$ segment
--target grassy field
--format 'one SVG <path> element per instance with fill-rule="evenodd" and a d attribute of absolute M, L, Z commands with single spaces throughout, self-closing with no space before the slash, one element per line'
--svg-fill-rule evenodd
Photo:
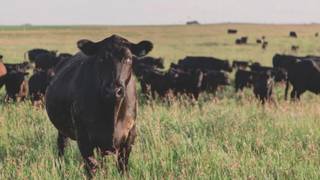
<path fill-rule="evenodd" d="M 130 161 L 130 172 L 128 177 L 121 177 L 116 170 L 114 157 L 103 158 L 105 166 L 97 172 L 96 179 L 120 179 L 124 178 L 135 179 L 320 179 L 320 98 L 310 93 L 303 94 L 301 102 L 287 102 L 283 100 L 283 86 L 278 86 L 275 94 L 277 105 L 261 106 L 254 98 L 250 90 L 245 91 L 243 98 L 234 93 L 233 87 L 227 87 L 224 92 L 219 92 L 216 98 L 204 93 L 196 103 L 183 98 L 169 104 L 158 101 L 148 102 L 141 96 L 139 105 L 138 128 L 138 135 Z M 147 39 L 154 42 L 155 47 L 151 55 L 164 57 L 167 65 L 187 55 L 197 55 L 214 56 L 231 60 L 242 59 L 257 61 L 270 66 L 272 57 L 276 53 L 290 53 L 290 45 L 299 45 L 300 49 L 296 55 L 320 54 L 320 38 L 315 38 L 314 34 L 320 31 L 320 25 L 266 25 L 222 24 L 220 25 L 184 26 L 90 27 L 0 27 L 0 54 L 4 55 L 5 62 L 20 62 L 28 49 L 39 47 L 73 53 L 77 52 L 76 41 L 85 38 L 93 40 L 100 40 L 114 33 L 122 35 L 132 41 Z M 0 103 L 0 179 L 81 179 L 85 178 L 81 156 L 74 141 L 69 144 L 64 160 L 59 160 L 57 156 L 56 139 L 57 131 L 49 121 L 45 111 L 33 108 L 29 102 L 5 104 Z M 264 35 L 270 43 L 265 52 L 255 43 L 255 39 Z M 249 44 L 244 46 L 234 46 L 234 39 L 243 35 L 249 36 Z M 227 35 L 226 31 L 229 27 L 239 29 L 239 35 Z M 289 30 L 294 30 L 298 33 L 299 39 L 288 38 Z M 4 93 L 2 89 L 0 96 L 3 100 Z"/>

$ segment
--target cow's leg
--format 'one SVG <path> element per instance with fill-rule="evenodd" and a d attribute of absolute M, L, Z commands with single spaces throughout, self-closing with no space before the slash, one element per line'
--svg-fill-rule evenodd
<path fill-rule="evenodd" d="M 91 178 L 94 174 L 95 174 L 98 167 L 98 164 L 94 157 L 94 152 L 93 154 L 94 146 L 89 142 L 87 137 L 81 136 L 83 137 L 78 137 L 78 141 L 77 141 L 80 152 L 85 162 L 85 165 L 87 172 Z"/>
<path fill-rule="evenodd" d="M 57 143 L 58 147 L 58 153 L 59 157 L 62 157 L 64 154 L 64 150 L 67 144 L 68 138 L 59 132 L 58 133 Z"/>
<path fill-rule="evenodd" d="M 291 98 L 291 100 L 295 100 L 296 98 L 296 96 L 297 92 L 295 88 L 293 88 L 291 92 L 291 96 L 290 94 Z"/>
<path fill-rule="evenodd" d="M 127 172 L 128 170 L 128 162 L 129 158 L 132 148 L 133 145 L 135 140 L 136 134 L 136 130 L 135 126 L 130 130 L 127 141 L 123 144 L 121 145 L 120 150 L 118 156 L 118 169 L 122 174 Z"/>
<path fill-rule="evenodd" d="M 297 90 L 296 95 L 298 100 L 300 100 L 300 98 L 301 94 L 305 92 L 305 90 Z"/>

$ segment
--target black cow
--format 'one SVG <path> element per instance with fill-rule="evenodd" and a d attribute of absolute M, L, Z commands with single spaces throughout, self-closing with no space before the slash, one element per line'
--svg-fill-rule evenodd
<path fill-rule="evenodd" d="M 34 61 L 35 65 L 35 67 L 37 70 L 41 70 L 48 71 L 46 70 L 52 69 L 58 64 L 60 59 L 55 55 L 50 53 L 44 53 L 46 54 L 41 54 L 37 56 L 36 60 Z"/>
<path fill-rule="evenodd" d="M 28 83 L 29 87 L 29 93 L 32 104 L 36 106 L 42 106 L 44 102 L 44 98 L 46 90 L 46 89 L 48 86 L 52 77 L 52 75 L 45 71 L 37 71 L 37 72 L 33 74 L 30 78 Z"/>
<path fill-rule="evenodd" d="M 291 48 L 292 51 L 297 52 L 299 50 L 299 46 L 297 45 L 292 45 Z"/>
<path fill-rule="evenodd" d="M 228 31 L 228 34 L 237 34 L 238 31 L 235 29 L 228 29 L 227 33 Z"/>
<path fill-rule="evenodd" d="M 240 89 L 241 92 L 245 87 L 251 87 L 253 83 L 253 72 L 245 70 L 240 69 L 238 70 L 237 71 L 235 75 L 235 90 L 237 93 Z"/>
<path fill-rule="evenodd" d="M 260 39 L 256 39 L 256 43 L 258 44 L 262 44 L 262 40 Z"/>
<path fill-rule="evenodd" d="M 156 94 L 160 96 L 159 97 L 163 98 L 167 97 L 171 86 L 169 76 L 164 72 L 160 71 L 156 69 L 144 69 L 139 79 L 141 87 L 142 94 L 149 98 L 151 97 L 154 98 L 156 97 Z"/>
<path fill-rule="evenodd" d="M 318 37 L 319 35 L 318 31 L 316 34 L 315 32 L 315 37 Z"/>
<path fill-rule="evenodd" d="M 282 82 L 286 81 L 287 77 L 287 71 L 285 69 L 276 67 L 277 68 L 265 66 L 261 66 L 260 63 L 253 63 L 250 67 L 252 71 L 257 72 L 262 72 L 267 73 L 267 72 L 271 73 L 271 74 L 274 78 L 275 82 Z"/>
<path fill-rule="evenodd" d="M 182 68 L 187 69 L 199 69 L 203 71 L 211 70 L 215 70 L 219 71 L 222 70 L 230 72 L 232 72 L 232 67 L 229 62 L 228 60 L 222 60 L 217 58 L 211 57 L 192 56 L 188 56 L 183 59 L 178 61 L 178 65 Z"/>
<path fill-rule="evenodd" d="M 36 61 L 38 56 L 42 54 L 50 54 L 54 56 L 56 56 L 57 51 L 50 51 L 45 49 L 38 48 L 30 50 L 25 53 L 25 60 L 29 60 L 30 62 L 34 62 Z"/>
<path fill-rule="evenodd" d="M 98 42 L 93 42 L 89 40 L 82 40 L 78 41 L 77 46 L 81 51 L 71 58 L 53 78 L 48 86 L 45 98 L 47 112 L 50 120 L 58 130 L 58 144 L 59 154 L 63 156 L 66 140 L 69 138 L 76 140 L 81 154 L 85 161 L 87 170 L 92 174 L 96 172 L 97 163 L 93 156 L 95 148 L 99 149 L 102 155 L 106 155 L 115 152 L 118 159 L 118 167 L 121 172 L 126 172 L 129 157 L 136 134 L 136 128 L 135 121 L 137 114 L 137 106 L 136 83 L 132 71 L 132 55 L 143 56 L 153 49 L 153 44 L 148 41 L 143 41 L 137 44 L 132 43 L 116 34 Z"/>
<path fill-rule="evenodd" d="M 181 94 L 185 94 L 192 98 L 195 98 L 197 101 L 202 88 L 202 83 L 204 76 L 203 72 L 199 69 L 187 71 L 180 69 L 171 68 L 168 72 L 167 75 L 169 79 L 170 85 L 170 87 L 173 91 L 175 95 Z"/>
<path fill-rule="evenodd" d="M 10 99 L 14 101 L 22 101 L 27 97 L 28 93 L 28 86 L 27 82 L 25 78 L 29 73 L 25 72 L 13 71 L 11 71 L 4 76 L 4 83 L 6 91 L 6 95 L 5 100 L 7 103 Z"/>
<path fill-rule="evenodd" d="M 202 89 L 210 93 L 216 94 L 218 87 L 223 86 L 230 85 L 230 81 L 227 73 L 218 71 L 210 70 L 212 71 L 206 71 L 203 76 L 202 87 Z"/>
<path fill-rule="evenodd" d="M 267 48 L 268 44 L 267 40 L 266 42 L 265 40 L 262 44 L 262 49 L 265 50 Z"/>
<path fill-rule="evenodd" d="M 289 33 L 290 38 L 291 37 L 296 38 L 298 37 L 296 32 L 292 31 Z"/>
<path fill-rule="evenodd" d="M 136 65 L 141 65 L 141 64 L 154 67 L 156 68 L 163 69 L 164 67 L 164 62 L 163 58 L 156 58 L 148 56 L 147 57 L 135 58 L 134 59 L 133 63 L 134 67 Z"/>
<path fill-rule="evenodd" d="M 232 64 L 232 67 L 236 69 L 247 69 L 245 68 L 249 67 L 250 62 L 248 61 L 234 60 Z"/>
<path fill-rule="evenodd" d="M 243 37 L 236 39 L 235 43 L 238 45 L 247 44 L 248 38 L 246 35 L 245 37 Z"/>
<path fill-rule="evenodd" d="M 287 100 L 287 96 L 289 87 L 289 83 L 291 83 L 293 87 L 293 89 L 291 92 L 291 98 L 294 99 L 300 99 L 301 94 L 308 90 L 316 94 L 320 94 L 320 61 L 310 59 L 306 60 L 300 60 L 298 59 L 297 61 L 289 66 L 288 73 L 288 79 L 285 92 L 285 97 Z"/>
<path fill-rule="evenodd" d="M 272 98 L 274 82 L 272 74 L 269 72 L 253 72 L 253 77 L 252 75 L 253 83 L 253 90 L 255 97 L 259 99 L 262 103 L 263 104 L 267 101 L 273 100 Z"/>

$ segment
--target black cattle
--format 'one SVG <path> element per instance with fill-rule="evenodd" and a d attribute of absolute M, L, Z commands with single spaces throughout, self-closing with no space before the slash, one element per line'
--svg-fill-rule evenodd
<path fill-rule="evenodd" d="M 260 63 L 253 63 L 250 67 L 252 71 L 256 72 L 265 73 L 271 73 L 271 74 L 274 78 L 275 82 L 282 82 L 286 81 L 287 77 L 287 71 L 285 69 L 281 68 L 276 68 L 265 66 L 261 66 Z"/>
<path fill-rule="evenodd" d="M 237 34 L 238 30 L 234 29 L 228 29 L 227 33 L 230 34 Z"/>
<path fill-rule="evenodd" d="M 249 37 L 244 36 L 246 37 L 243 37 L 236 39 L 235 44 L 239 45 L 246 44 L 247 44 L 248 38 Z"/>
<path fill-rule="evenodd" d="M 33 67 L 32 66 L 29 62 L 23 62 L 21 63 L 4 63 L 5 66 L 8 73 L 16 71 L 21 72 L 25 72 Z"/>
<path fill-rule="evenodd" d="M 287 55 L 275 54 L 272 61 L 273 63 L 273 67 L 278 68 L 282 68 L 286 70 L 288 70 L 291 65 L 294 64 L 299 61 L 303 60 L 307 60 L 320 61 L 320 57 L 318 56 L 311 55 L 305 56 L 297 56 Z"/>
<path fill-rule="evenodd" d="M 56 56 L 57 51 L 51 51 L 44 49 L 37 48 L 35 49 L 30 50 L 25 53 L 25 60 L 29 60 L 30 62 L 34 62 L 36 61 L 38 56 L 44 54 L 50 54 L 54 56 Z"/>
<path fill-rule="evenodd" d="M 142 94 L 149 98 L 150 97 L 155 98 L 157 93 L 158 96 L 159 94 L 159 97 L 164 98 L 168 96 L 169 90 L 171 86 L 169 76 L 165 73 L 156 69 L 144 69 L 139 79 L 141 87 Z"/>
<path fill-rule="evenodd" d="M 200 23 L 198 21 L 194 20 L 195 21 L 189 21 L 185 23 L 188 25 L 199 25 Z"/>
<path fill-rule="evenodd" d="M 268 44 L 267 40 L 266 42 L 265 40 L 262 44 L 262 49 L 265 50 L 267 48 Z"/>
<path fill-rule="evenodd" d="M 175 95 L 181 94 L 185 94 L 192 98 L 196 98 L 194 99 L 197 100 L 201 91 L 202 87 L 202 82 L 204 77 L 203 72 L 199 69 L 187 71 L 180 69 L 171 68 L 168 72 L 167 75 L 169 79 L 170 87 L 173 91 Z"/>
<path fill-rule="evenodd" d="M 319 35 L 318 31 L 316 34 L 315 32 L 315 37 L 318 37 Z"/>
<path fill-rule="evenodd" d="M 285 99 L 287 99 L 287 96 L 289 88 L 289 83 L 293 86 L 293 90 L 291 92 L 291 98 L 294 99 L 300 99 L 301 94 L 305 92 L 306 91 L 310 91 L 316 94 L 320 94 L 320 61 L 310 59 L 306 60 L 298 60 L 294 63 L 289 66 L 288 71 L 288 79 L 285 92 Z"/>
<path fill-rule="evenodd" d="M 296 38 L 298 37 L 296 32 L 292 31 L 289 33 L 290 38 L 291 37 Z"/>
<path fill-rule="evenodd" d="M 250 62 L 248 61 L 234 60 L 232 63 L 232 67 L 236 69 L 247 69 L 245 68 L 249 67 Z"/>
<path fill-rule="evenodd" d="M 38 55 L 35 61 L 34 62 L 35 64 L 35 68 L 38 70 L 42 70 L 46 71 L 53 68 L 58 64 L 60 59 L 55 55 L 48 53 L 44 54 L 42 54 Z"/>
<path fill-rule="evenodd" d="M 291 48 L 292 51 L 297 52 L 299 50 L 299 46 L 297 45 L 292 45 Z"/>
<path fill-rule="evenodd" d="M 199 69 L 203 71 L 211 70 L 215 70 L 219 71 L 222 70 L 230 72 L 232 72 L 232 67 L 229 62 L 228 60 L 222 60 L 217 58 L 211 57 L 202 57 L 192 56 L 188 56 L 183 59 L 178 61 L 178 64 L 181 68 L 186 69 L 191 69 L 196 70 L 194 69 Z"/>
<path fill-rule="evenodd" d="M 203 90 L 204 90 L 210 93 L 216 94 L 218 87 L 223 86 L 230 85 L 230 81 L 227 73 L 218 71 L 210 70 L 212 71 L 206 71 L 203 76 L 202 86 L 201 86 Z"/>
<path fill-rule="evenodd" d="M 48 69 L 44 71 L 48 71 L 47 72 L 49 75 L 51 70 L 53 70 L 53 72 L 51 73 L 57 73 L 66 63 L 67 65 L 68 60 L 72 58 L 73 55 L 66 53 L 61 53 L 63 54 L 59 54 L 58 58 L 57 56 L 56 62 L 52 64 L 53 68 L 54 69 Z M 54 75 L 54 74 L 50 74 L 52 75 Z M 49 65 L 48 67 L 50 67 Z"/>
<path fill-rule="evenodd" d="M 258 44 L 262 44 L 262 40 L 260 39 L 256 39 L 256 43 Z"/>
<path fill-rule="evenodd" d="M 253 83 L 253 72 L 245 70 L 240 69 L 238 70 L 237 71 L 235 75 L 235 90 L 237 93 L 240 89 L 241 92 L 245 87 L 251 87 Z"/>
<path fill-rule="evenodd" d="M 252 75 L 253 83 L 253 90 L 255 97 L 259 99 L 262 103 L 263 104 L 267 101 L 273 100 L 272 99 L 272 98 L 274 82 L 272 74 L 269 72 L 253 72 L 253 77 Z"/>
<path fill-rule="evenodd" d="M 33 74 L 30 78 L 28 83 L 29 87 L 29 93 L 32 104 L 36 106 L 42 106 L 44 102 L 44 98 L 46 90 L 46 89 L 48 86 L 52 77 L 52 74 L 48 74 L 48 72 L 44 71 L 37 71 L 37 72 Z"/>
<path fill-rule="evenodd" d="M 7 103 L 9 100 L 18 101 L 22 101 L 27 97 L 28 93 L 28 86 L 27 82 L 25 78 L 29 73 L 25 72 L 13 71 L 11 71 L 4 76 L 4 83 L 6 91 L 6 95 L 5 100 Z"/>
<path fill-rule="evenodd" d="M 78 41 L 77 46 L 81 51 L 71 58 L 58 72 L 51 81 L 47 89 L 45 98 L 46 108 L 49 118 L 54 125 L 58 130 L 58 144 L 59 154 L 63 156 L 66 140 L 69 138 L 76 140 L 81 154 L 85 161 L 87 170 L 92 174 L 96 172 L 97 163 L 94 157 L 94 149 L 97 148 L 104 155 L 115 153 L 118 161 L 118 167 L 121 172 L 125 172 L 127 168 L 129 157 L 136 134 L 135 121 L 137 114 L 137 106 L 136 83 L 132 71 L 132 55 L 143 56 L 153 49 L 153 44 L 148 41 L 143 41 L 137 44 L 132 43 L 116 34 L 98 42 L 93 42 L 89 40 L 82 40 Z"/>

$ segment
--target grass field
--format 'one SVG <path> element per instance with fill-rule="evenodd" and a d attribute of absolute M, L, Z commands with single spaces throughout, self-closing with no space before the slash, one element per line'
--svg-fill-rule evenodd
<path fill-rule="evenodd" d="M 310 93 L 303 94 L 301 102 L 287 102 L 283 100 L 283 87 L 278 86 L 275 93 L 277 105 L 261 106 L 254 98 L 251 91 L 247 90 L 242 98 L 234 93 L 233 87 L 228 87 L 215 98 L 204 93 L 198 102 L 191 102 L 187 99 L 173 101 L 170 105 L 159 101 L 147 102 L 141 96 L 139 105 L 138 128 L 138 135 L 130 161 L 130 171 L 128 177 L 121 177 L 116 170 L 114 157 L 103 158 L 105 166 L 97 172 L 96 179 L 120 179 L 124 178 L 135 179 L 320 179 L 320 98 Z M 39 47 L 73 53 L 77 52 L 76 41 L 85 38 L 93 40 L 100 40 L 114 33 L 122 35 L 132 41 L 147 39 L 154 42 L 155 47 L 151 55 L 164 57 L 167 65 L 187 55 L 197 55 L 214 56 L 231 60 L 242 59 L 257 61 L 270 66 L 272 57 L 276 53 L 290 53 L 290 45 L 299 45 L 300 49 L 296 55 L 320 54 L 320 38 L 315 38 L 314 34 L 320 31 L 320 25 L 264 25 L 242 24 L 222 24 L 218 25 L 184 26 L 88 27 L 0 27 L 0 54 L 4 55 L 5 62 L 20 62 L 28 49 Z M 85 179 L 81 156 L 74 141 L 69 144 L 64 160 L 59 160 L 57 156 L 56 139 L 57 131 L 49 121 L 44 110 L 36 110 L 29 102 L 5 104 L 0 103 L 0 179 Z M 265 52 L 255 43 L 255 39 L 264 35 L 268 38 L 269 45 Z M 234 46 L 234 39 L 243 35 L 249 36 L 249 44 L 244 46 Z M 239 35 L 227 35 L 226 31 L 229 27 L 239 29 Z M 298 33 L 299 39 L 288 38 L 289 30 L 294 30 Z M 2 89 L 0 96 L 3 100 L 4 93 Z"/>

